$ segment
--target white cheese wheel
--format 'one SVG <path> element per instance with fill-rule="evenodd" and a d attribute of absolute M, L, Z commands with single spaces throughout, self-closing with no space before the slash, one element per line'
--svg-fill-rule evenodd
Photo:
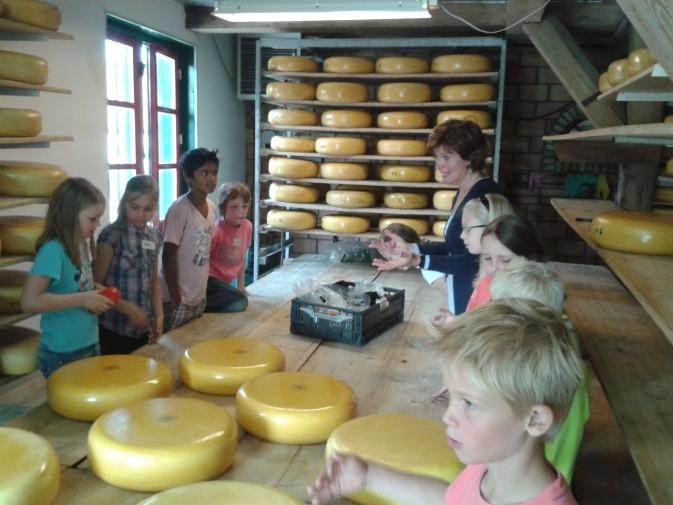
<path fill-rule="evenodd" d="M 4 108 L 0 108 L 0 137 L 30 137 L 37 136 L 42 130 L 42 125 L 41 116 L 38 111 L 30 109 Z"/>
<path fill-rule="evenodd" d="M 375 68 L 374 62 L 366 58 L 356 57 L 329 57 L 323 61 L 323 72 L 328 73 L 359 74 L 373 73 Z"/>
<path fill-rule="evenodd" d="M 322 163 L 319 169 L 320 177 L 327 179 L 348 180 L 367 180 L 369 173 L 368 166 L 364 164 L 348 163 Z"/>
<path fill-rule="evenodd" d="M 384 204 L 386 207 L 398 209 L 420 209 L 428 207 L 429 200 L 428 195 L 420 193 L 402 192 L 389 192 L 384 194 Z"/>
<path fill-rule="evenodd" d="M 286 72 L 317 72 L 319 68 L 318 63 L 314 60 L 308 58 L 297 56 L 272 56 L 267 63 L 267 69 L 271 71 Z"/>
<path fill-rule="evenodd" d="M 280 202 L 291 203 L 316 203 L 320 198 L 320 192 L 317 188 L 306 186 L 283 184 L 272 183 L 269 188 L 269 195 L 272 200 Z"/>
<path fill-rule="evenodd" d="M 2 0 L 2 17 L 18 22 L 27 24 L 55 31 L 60 27 L 61 17 L 59 8 L 49 3 L 39 0 Z"/>
<path fill-rule="evenodd" d="M 134 403 L 104 414 L 93 423 L 88 435 L 88 461 L 93 472 L 105 482 L 118 487 L 135 491 L 159 491 L 189 483 L 209 480 L 223 473 L 233 462 L 237 444 L 237 425 L 225 409 L 211 402 L 188 398 L 159 398 Z"/>
<path fill-rule="evenodd" d="M 60 484 L 60 466 L 58 456 L 50 442 L 38 435 L 28 431 L 9 427 L 0 427 L 0 445 L 2 457 L 0 461 L 0 502 L 4 505 L 51 505 L 56 499 Z"/>
<path fill-rule="evenodd" d="M 423 59 L 414 57 L 404 57 L 397 56 L 393 57 L 385 57 L 377 59 L 375 68 L 376 73 L 389 74 L 409 74 L 424 73 L 428 72 L 429 66 L 427 61 Z"/>
<path fill-rule="evenodd" d="M 607 72 L 605 72 L 600 75 L 598 83 L 598 88 L 600 92 L 600 93 L 604 93 L 609 90 L 612 86 L 609 81 L 608 78 Z"/>
<path fill-rule="evenodd" d="M 652 66 L 657 63 L 657 59 L 648 48 L 633 50 L 629 55 L 626 70 L 629 77 L 633 76 Z"/>
<path fill-rule="evenodd" d="M 673 220 L 669 216 L 657 214 L 625 211 L 614 211 L 598 215 L 593 218 L 591 225 L 591 237 L 598 246 L 614 250 L 631 253 L 657 255 L 673 255 Z"/>
<path fill-rule="evenodd" d="M 432 228 L 432 232 L 435 236 L 443 238 L 444 236 L 444 232 L 446 225 L 447 221 L 445 220 L 439 220 L 434 222 Z"/>
<path fill-rule="evenodd" d="M 349 137 L 322 137 L 315 140 L 315 149 L 317 153 L 323 154 L 348 156 L 365 154 L 367 150 L 367 146 L 365 140 L 361 138 Z"/>
<path fill-rule="evenodd" d="M 433 196 L 433 205 L 436 209 L 450 211 L 452 208 L 453 202 L 457 193 L 457 190 L 441 190 L 435 192 Z"/>
<path fill-rule="evenodd" d="M 368 91 L 366 86 L 360 83 L 346 82 L 323 82 L 318 85 L 316 89 L 316 98 L 318 101 L 335 103 L 353 103 L 366 102 L 368 99 Z"/>
<path fill-rule="evenodd" d="M 317 124 L 318 118 L 316 113 L 312 111 L 295 109 L 273 109 L 269 111 L 267 118 L 269 122 L 274 125 L 295 126 L 313 126 Z"/>
<path fill-rule="evenodd" d="M 36 254 L 36 242 L 44 230 L 45 222 L 45 218 L 25 216 L 2 216 L 0 219 L 0 240 L 3 254 Z"/>
<path fill-rule="evenodd" d="M 673 202 L 673 188 L 659 187 L 655 189 L 654 198 L 655 202 Z"/>
<path fill-rule="evenodd" d="M 420 129 L 428 127 L 428 118 L 424 113 L 417 111 L 391 111 L 378 114 L 377 119 L 377 126 L 381 128 L 400 129 Z"/>
<path fill-rule="evenodd" d="M 179 371 L 182 382 L 192 389 L 204 393 L 218 395 L 234 395 L 242 384 L 262 375 L 283 370 L 285 363 L 284 355 L 278 348 L 264 342 L 242 339 L 226 338 L 205 341 L 186 349 L 179 361 Z"/>
<path fill-rule="evenodd" d="M 376 205 L 377 198 L 375 193 L 370 191 L 346 190 L 329 190 L 326 195 L 326 203 L 333 206 L 345 208 L 363 208 L 372 207 Z"/>
<path fill-rule="evenodd" d="M 0 272 L 0 314 L 4 314 L 21 313 L 21 307 L 20 303 L 23 287 L 28 276 L 28 272 L 8 269 L 2 269 Z"/>
<path fill-rule="evenodd" d="M 432 175 L 431 169 L 429 167 L 422 165 L 381 165 L 379 169 L 379 176 L 381 180 L 396 182 L 425 182 L 429 181 Z"/>
<path fill-rule="evenodd" d="M 348 110 L 327 110 L 321 114 L 321 123 L 323 126 L 337 128 L 366 128 L 372 126 L 372 117 L 370 113 L 366 111 Z"/>
<path fill-rule="evenodd" d="M 37 355 L 40 339 L 40 333 L 32 329 L 16 326 L 11 326 L 0 329 L 0 375 L 22 375 L 32 372 L 37 369 Z"/>
<path fill-rule="evenodd" d="M 276 228 L 288 231 L 299 231 L 311 229 L 316 227 L 317 220 L 315 214 L 311 212 L 301 211 L 295 211 L 272 209 L 267 214 L 267 224 L 275 228 Z"/>
<path fill-rule="evenodd" d="M 268 98 L 279 100 L 313 100 L 315 97 L 315 86 L 305 83 L 283 82 L 270 82 L 266 88 L 266 94 Z"/>
<path fill-rule="evenodd" d="M 629 76 L 627 72 L 628 58 L 623 58 L 613 61 L 608 67 L 607 74 L 608 80 L 613 87 L 625 81 Z"/>
<path fill-rule="evenodd" d="M 270 143 L 270 147 L 272 150 L 292 152 L 314 152 L 315 146 L 315 139 L 311 137 L 289 137 L 276 135 L 271 138 Z"/>
<path fill-rule="evenodd" d="M 429 224 L 427 219 L 419 218 L 386 217 L 384 217 L 379 220 L 379 230 L 382 231 L 391 224 L 398 223 L 414 229 L 419 236 L 426 235 L 429 230 Z"/>
<path fill-rule="evenodd" d="M 333 215 L 326 215 L 321 218 L 321 228 L 326 231 L 334 233 L 340 233 L 357 234 L 369 231 L 371 225 L 369 219 L 359 216 Z"/>
<path fill-rule="evenodd" d="M 491 116 L 487 111 L 473 110 L 447 110 L 441 112 L 437 115 L 436 124 L 438 125 L 448 120 L 455 119 L 463 121 L 469 120 L 477 124 L 481 129 L 490 128 L 492 124 Z"/>
<path fill-rule="evenodd" d="M 318 166 L 314 161 L 290 158 L 270 157 L 268 164 L 268 170 L 271 175 L 292 179 L 299 178 L 305 178 L 316 177 L 318 170 Z"/>
<path fill-rule="evenodd" d="M 392 156 L 400 156 L 404 157 L 411 156 L 426 156 L 426 142 L 421 140 L 384 139 L 377 142 L 377 152 L 379 155 Z"/>
<path fill-rule="evenodd" d="M 377 97 L 380 102 L 389 103 L 416 103 L 427 102 L 431 100 L 431 86 L 425 83 L 407 82 L 396 82 L 394 83 L 387 83 L 380 85 L 377 91 Z"/>
<path fill-rule="evenodd" d="M 31 162 L 8 161 L 6 162 L 0 161 L 0 194 L 8 196 L 23 197 L 48 197 L 67 177 L 67 173 L 57 165 Z"/>
<path fill-rule="evenodd" d="M 487 72 L 491 71 L 492 67 L 490 59 L 486 56 L 473 54 L 450 54 L 435 57 L 432 61 L 431 66 L 431 72 L 436 73 L 474 73 Z"/>
<path fill-rule="evenodd" d="M 482 83 L 476 84 L 456 84 L 443 86 L 440 91 L 440 100 L 444 102 L 462 103 L 475 102 L 483 102 L 493 100 L 496 95 L 496 89 L 492 84 Z"/>
<path fill-rule="evenodd" d="M 664 175 L 671 177 L 673 177 L 673 158 L 667 161 L 664 171 Z"/>
<path fill-rule="evenodd" d="M 43 58 L 27 54 L 2 50 L 0 53 L 0 79 L 16 81 L 38 85 L 43 85 L 47 82 L 48 76 L 48 62 Z"/>

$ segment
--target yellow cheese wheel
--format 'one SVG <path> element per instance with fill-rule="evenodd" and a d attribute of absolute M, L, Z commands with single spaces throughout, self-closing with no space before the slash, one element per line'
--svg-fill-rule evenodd
<path fill-rule="evenodd" d="M 664 175 L 671 177 L 673 177 L 673 158 L 667 161 L 664 171 Z"/>
<path fill-rule="evenodd" d="M 673 188 L 659 187 L 655 189 L 654 198 L 655 202 L 673 202 Z"/>
<path fill-rule="evenodd" d="M 0 219 L 0 240 L 3 254 L 34 254 L 36 251 L 36 242 L 44 230 L 45 222 L 45 218 L 25 216 L 2 216 Z"/>
<path fill-rule="evenodd" d="M 346 82 L 323 82 L 318 85 L 316 89 L 316 98 L 318 101 L 335 103 L 353 103 L 366 102 L 368 99 L 368 91 L 366 86 L 360 83 Z"/>
<path fill-rule="evenodd" d="M 422 165 L 381 165 L 379 169 L 379 176 L 381 180 L 396 182 L 425 182 L 429 181 L 432 175 L 431 169 L 429 167 Z"/>
<path fill-rule="evenodd" d="M 270 139 L 270 147 L 272 150 L 292 152 L 314 152 L 315 144 L 315 139 L 311 137 L 288 137 L 275 135 Z"/>
<path fill-rule="evenodd" d="M 366 111 L 348 110 L 327 110 L 321 114 L 321 123 L 323 126 L 337 128 L 366 128 L 372 126 L 372 117 L 370 113 Z"/>
<path fill-rule="evenodd" d="M 372 207 L 376 205 L 376 194 L 370 191 L 346 190 L 329 190 L 326 195 L 326 203 L 333 206 L 345 208 L 361 208 Z"/>
<path fill-rule="evenodd" d="M 365 461 L 383 466 L 403 473 L 436 479 L 448 483 L 452 482 L 464 467 L 446 441 L 446 428 L 441 422 L 412 416 L 397 414 L 384 414 L 359 417 L 349 421 L 336 428 L 329 438 L 326 445 L 326 454 L 338 453 L 355 455 Z M 348 497 L 361 505 L 393 505 L 398 503 L 366 489 Z"/>
<path fill-rule="evenodd" d="M 457 190 L 441 190 L 435 192 L 433 196 L 433 205 L 436 209 L 450 211 L 452 208 L 453 202 L 457 193 Z"/>
<path fill-rule="evenodd" d="M 373 73 L 375 68 L 374 62 L 368 59 L 359 57 L 329 57 L 323 61 L 323 72 L 328 73 L 360 74 L 367 73 Z"/>
<path fill-rule="evenodd" d="M 202 482 L 176 487 L 152 496 L 144 500 L 136 505 L 183 505 L 187 504 L 200 505 L 259 505 L 263 504 L 284 505 L 303 505 L 304 502 L 298 500 L 291 496 L 271 487 L 254 483 L 228 480 L 226 481 L 218 481 Z"/>
<path fill-rule="evenodd" d="M 398 223 L 409 227 L 415 230 L 418 235 L 426 235 L 429 230 L 429 224 L 427 219 L 419 218 L 386 217 L 379 219 L 379 230 L 382 231 L 391 224 Z"/>
<path fill-rule="evenodd" d="M 608 67 L 607 74 L 608 80 L 613 87 L 625 81 L 629 76 L 627 72 L 628 58 L 623 58 L 613 61 Z"/>
<path fill-rule="evenodd" d="M 626 70 L 629 77 L 633 76 L 652 66 L 657 63 L 657 59 L 648 48 L 633 50 L 629 55 Z"/>
<path fill-rule="evenodd" d="M 0 194 L 8 196 L 25 197 L 48 197 L 67 177 L 67 173 L 58 166 L 51 164 L 12 161 L 6 162 L 0 161 Z"/>
<path fill-rule="evenodd" d="M 243 385 L 236 394 L 236 409 L 238 421 L 245 430 L 262 439 L 284 444 L 311 444 L 324 442 L 335 428 L 356 415 L 356 403 L 354 393 L 345 383 L 326 375 L 300 372 L 278 372 L 259 377 Z"/>
<path fill-rule="evenodd" d="M 275 228 L 290 231 L 300 231 L 315 228 L 317 222 L 315 214 L 311 212 L 282 210 L 272 209 L 267 214 L 267 224 Z"/>
<path fill-rule="evenodd" d="M 37 136 L 42 130 L 42 125 L 41 116 L 38 111 L 29 109 L 5 108 L 0 108 L 0 137 L 30 137 Z"/>
<path fill-rule="evenodd" d="M 267 118 L 269 122 L 274 125 L 295 126 L 313 126 L 317 124 L 318 118 L 316 113 L 312 111 L 293 109 L 273 109 L 269 111 Z"/>
<path fill-rule="evenodd" d="M 403 57 L 398 56 L 394 57 L 385 57 L 377 59 L 375 68 L 376 73 L 391 74 L 409 74 L 424 73 L 428 72 L 429 66 L 428 62 L 424 59 L 413 57 Z"/>
<path fill-rule="evenodd" d="M 593 218 L 591 225 L 591 236 L 595 243 L 601 247 L 614 250 L 632 253 L 658 255 L 673 255 L 673 220 L 669 216 L 656 214 L 624 211 L 615 211 L 601 214 Z"/>
<path fill-rule="evenodd" d="M 421 112 L 415 111 L 392 111 L 380 113 L 377 117 L 377 126 L 381 128 L 402 129 L 420 129 L 428 127 L 428 119 L 426 115 Z"/>
<path fill-rule="evenodd" d="M 37 369 L 37 355 L 40 338 L 40 333 L 32 329 L 16 326 L 11 326 L 0 329 L 0 375 L 22 375 L 32 372 Z"/>
<path fill-rule="evenodd" d="M 101 415 L 121 406 L 137 401 L 170 395 L 173 380 L 170 371 L 166 365 L 154 359 L 137 355 L 107 355 L 88 358 L 67 364 L 56 370 L 47 380 L 47 393 L 49 406 L 60 415 L 74 420 L 93 421 Z"/>
<path fill-rule="evenodd" d="M 267 69 L 272 71 L 287 72 L 317 72 L 319 68 L 318 63 L 314 60 L 308 58 L 296 56 L 272 56 L 267 63 Z"/>
<path fill-rule="evenodd" d="M 272 183 L 269 188 L 269 195 L 271 199 L 279 202 L 292 203 L 316 203 L 320 198 L 320 192 L 317 188 L 306 186 L 283 184 Z"/>
<path fill-rule="evenodd" d="M 2 269 L 0 272 L 0 314 L 21 313 L 20 301 L 24 284 L 28 275 L 25 271 Z"/>
<path fill-rule="evenodd" d="M 368 166 L 364 164 L 346 163 L 322 163 L 319 169 L 320 177 L 327 179 L 348 180 L 364 180 L 368 178 L 369 173 Z"/>
<path fill-rule="evenodd" d="M 316 163 L 309 160 L 305 160 L 289 158 L 271 157 L 268 163 L 268 170 L 271 175 L 292 179 L 299 178 L 306 178 L 315 177 L 318 171 L 318 167 Z"/>
<path fill-rule="evenodd" d="M 389 192 L 384 195 L 384 204 L 386 207 L 398 209 L 416 209 L 427 208 L 429 201 L 427 194 L 406 192 Z"/>
<path fill-rule="evenodd" d="M 492 67 L 490 60 L 487 56 L 472 54 L 451 54 L 438 56 L 433 59 L 431 65 L 431 71 L 435 73 L 477 73 L 490 71 Z"/>
<path fill-rule="evenodd" d="M 482 83 L 476 84 L 456 84 L 443 86 L 440 91 L 440 100 L 444 102 L 462 103 L 473 102 L 481 102 L 493 100 L 496 95 L 496 89 L 492 84 Z"/>
<path fill-rule="evenodd" d="M 315 97 L 315 86 L 305 83 L 281 82 L 273 82 L 266 85 L 266 96 L 271 99 L 282 100 L 313 100 Z"/>
<path fill-rule="evenodd" d="M 370 225 L 369 219 L 359 216 L 335 215 L 326 215 L 321 218 L 321 228 L 326 231 L 334 233 L 340 233 L 357 234 L 369 231 Z"/>
<path fill-rule="evenodd" d="M 188 398 L 159 398 L 134 403 L 106 413 L 95 421 L 88 434 L 88 461 L 93 472 L 104 481 L 115 486 L 136 491 L 159 491 L 185 484 L 211 479 L 223 473 L 233 462 L 237 444 L 237 428 L 235 422 L 225 409 L 211 402 Z"/>
<path fill-rule="evenodd" d="M 278 348 L 264 342 L 251 340 L 230 338 L 210 340 L 197 344 L 184 351 L 179 363 L 179 371 L 182 382 L 192 389 L 204 393 L 218 395 L 234 395 L 242 384 L 262 375 L 283 370 L 285 363 L 284 355 Z"/>
<path fill-rule="evenodd" d="M 609 81 L 608 78 L 607 72 L 605 72 L 600 75 L 599 79 L 598 86 L 600 93 L 604 93 L 609 90 L 612 86 Z"/>
<path fill-rule="evenodd" d="M 31 432 L 19 429 L 6 427 L 0 427 L 0 446 L 2 457 L 0 461 L 0 503 L 8 505 L 48 505 L 53 504 L 58 494 L 60 483 L 60 466 L 58 457 L 51 443 L 42 437 Z"/>
<path fill-rule="evenodd" d="M 56 30 L 60 27 L 61 19 L 60 10 L 55 5 L 39 0 L 2 0 L 2 17 L 18 22 L 40 27 L 50 30 Z"/>
<path fill-rule="evenodd" d="M 397 82 L 395 83 L 387 83 L 380 85 L 377 91 L 377 97 L 380 102 L 389 103 L 414 103 L 427 102 L 431 100 L 431 86 L 425 83 L 405 82 Z"/>
<path fill-rule="evenodd" d="M 447 220 L 437 220 L 439 221 L 435 221 L 432 227 L 432 231 L 435 236 L 443 238 L 444 236 L 444 232 L 446 225 Z"/>
<path fill-rule="evenodd" d="M 361 138 L 349 137 L 322 137 L 315 140 L 315 149 L 317 153 L 323 154 L 349 156 L 350 155 L 358 155 L 365 154 L 367 150 L 367 146 L 365 140 Z"/>
<path fill-rule="evenodd" d="M 666 115 L 664 119 L 664 123 L 669 124 L 673 123 L 673 115 Z"/>
<path fill-rule="evenodd" d="M 437 115 L 436 124 L 440 124 L 448 120 L 455 119 L 463 121 L 469 120 L 477 124 L 481 129 L 490 128 L 492 124 L 491 116 L 487 111 L 473 110 L 447 110 L 441 112 Z"/>
<path fill-rule="evenodd" d="M 404 157 L 409 156 L 426 156 L 426 142 L 422 140 L 383 139 L 377 142 L 377 152 L 379 155 L 392 156 L 400 156 Z"/>
<path fill-rule="evenodd" d="M 27 54 L 2 50 L 0 53 L 0 79 L 16 81 L 38 85 L 42 85 L 46 83 L 48 78 L 48 62 L 43 58 Z"/>

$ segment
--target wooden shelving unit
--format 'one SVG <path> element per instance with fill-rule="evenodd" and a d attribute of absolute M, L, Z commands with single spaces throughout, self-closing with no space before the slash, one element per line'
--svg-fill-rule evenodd
<path fill-rule="evenodd" d="M 353 133 L 376 134 L 388 136 L 395 135 L 411 135 L 426 136 L 433 130 L 429 128 L 419 129 L 397 129 L 370 127 L 366 128 L 339 128 L 320 126 L 295 126 L 273 125 L 269 123 L 262 123 L 261 129 L 265 131 L 292 132 L 317 133 Z M 481 130 L 486 135 L 494 135 L 494 130 L 490 128 Z"/>
<path fill-rule="evenodd" d="M 319 228 L 294 232 L 299 235 L 307 235 L 311 237 L 322 238 L 330 238 L 336 236 L 340 238 L 345 237 L 355 238 L 367 240 L 371 240 L 379 238 L 381 236 L 381 232 L 377 231 L 371 231 L 357 234 L 347 233 L 341 233 L 337 234 L 333 232 L 326 231 Z M 442 242 L 443 238 L 438 237 L 434 235 L 424 235 L 420 239 L 430 242 Z M 275 232 L 282 232 L 286 231 L 267 225 L 263 225 L 261 229 L 264 232 L 274 231 Z"/>
<path fill-rule="evenodd" d="M 7 94 L 31 94 L 36 95 L 40 92 L 47 92 L 63 94 L 72 94 L 71 90 L 67 89 L 43 85 L 36 85 L 15 81 L 0 79 L 0 93 Z"/>
<path fill-rule="evenodd" d="M 603 101 L 637 101 L 641 102 L 656 101 L 673 101 L 673 83 L 661 65 L 656 64 L 651 67 L 630 78 L 624 82 L 599 95 L 596 100 Z"/>
<path fill-rule="evenodd" d="M 542 140 L 552 142 L 589 141 L 603 141 L 619 143 L 634 144 L 673 145 L 673 124 L 661 123 L 651 123 L 649 124 L 638 124 L 599 128 L 591 130 L 559 135 L 544 136 Z"/>
<path fill-rule="evenodd" d="M 260 177 L 262 182 L 280 182 L 298 184 L 313 184 L 336 185 L 362 186 L 383 187 L 419 188 L 432 189 L 454 189 L 457 187 L 434 182 L 397 182 L 371 179 L 363 180 L 330 179 L 318 178 L 313 178 L 291 179 L 275 176 L 268 174 L 264 174 Z"/>
<path fill-rule="evenodd" d="M 261 202 L 264 207 L 279 207 L 288 209 L 311 210 L 315 211 L 336 212 L 347 214 L 373 214 L 383 216 L 389 215 L 392 216 L 435 216 L 448 217 L 450 212 L 433 208 L 417 209 L 397 209 L 385 207 L 353 208 L 352 209 L 334 206 L 326 204 L 318 204 L 290 203 L 278 202 L 270 199 L 266 199 Z"/>
<path fill-rule="evenodd" d="M 287 151 L 277 151 L 269 149 L 262 149 L 259 155 L 264 157 L 271 156 L 284 156 L 296 158 L 322 159 L 329 160 L 347 160 L 353 162 L 384 161 L 428 162 L 434 161 L 434 157 L 428 156 L 394 156 L 372 155 L 332 155 L 316 153 L 289 152 Z"/>
<path fill-rule="evenodd" d="M 386 109 L 413 109 L 415 110 L 427 108 L 438 109 L 485 109 L 494 110 L 497 105 L 497 101 L 477 102 L 440 102 L 434 101 L 428 102 L 406 103 L 399 103 L 379 102 L 373 101 L 361 102 L 338 103 L 319 101 L 315 100 L 311 101 L 306 100 L 288 101 L 269 99 L 262 97 L 262 102 L 266 104 L 277 106 L 291 106 L 301 108 L 327 108 L 331 109 L 336 107 L 343 108 Z M 389 77 L 390 82 L 397 79 Z"/>
<path fill-rule="evenodd" d="M 499 76 L 498 72 L 464 73 L 428 73 L 406 74 L 383 74 L 379 73 L 359 74 L 330 73 L 320 72 L 311 73 L 267 71 L 263 73 L 264 77 L 280 81 L 311 81 L 354 80 L 368 82 L 386 82 L 391 81 L 391 77 L 398 81 L 444 82 L 449 83 L 482 82 L 497 82 Z"/>

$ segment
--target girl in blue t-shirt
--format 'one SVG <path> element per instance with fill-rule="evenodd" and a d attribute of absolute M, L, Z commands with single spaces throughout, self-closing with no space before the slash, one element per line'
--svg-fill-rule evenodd
<path fill-rule="evenodd" d="M 38 364 L 45 378 L 62 365 L 84 358 L 100 354 L 97 321 L 97 316 L 115 305 L 112 300 L 96 292 L 91 265 L 94 248 L 93 234 L 100 225 L 100 219 L 105 210 L 105 199 L 102 193 L 85 178 L 67 178 L 51 196 L 44 231 L 37 243 L 38 252 L 22 293 L 21 304 L 23 311 L 30 313 L 43 313 L 41 319 L 41 339 L 38 354 Z"/>

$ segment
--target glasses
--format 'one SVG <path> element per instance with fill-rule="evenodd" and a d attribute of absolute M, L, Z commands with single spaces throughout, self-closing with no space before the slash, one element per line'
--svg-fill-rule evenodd
<path fill-rule="evenodd" d="M 463 231 L 467 233 L 474 229 L 487 227 L 486 226 L 488 225 L 482 224 L 481 225 L 465 226 L 463 226 Z"/>

